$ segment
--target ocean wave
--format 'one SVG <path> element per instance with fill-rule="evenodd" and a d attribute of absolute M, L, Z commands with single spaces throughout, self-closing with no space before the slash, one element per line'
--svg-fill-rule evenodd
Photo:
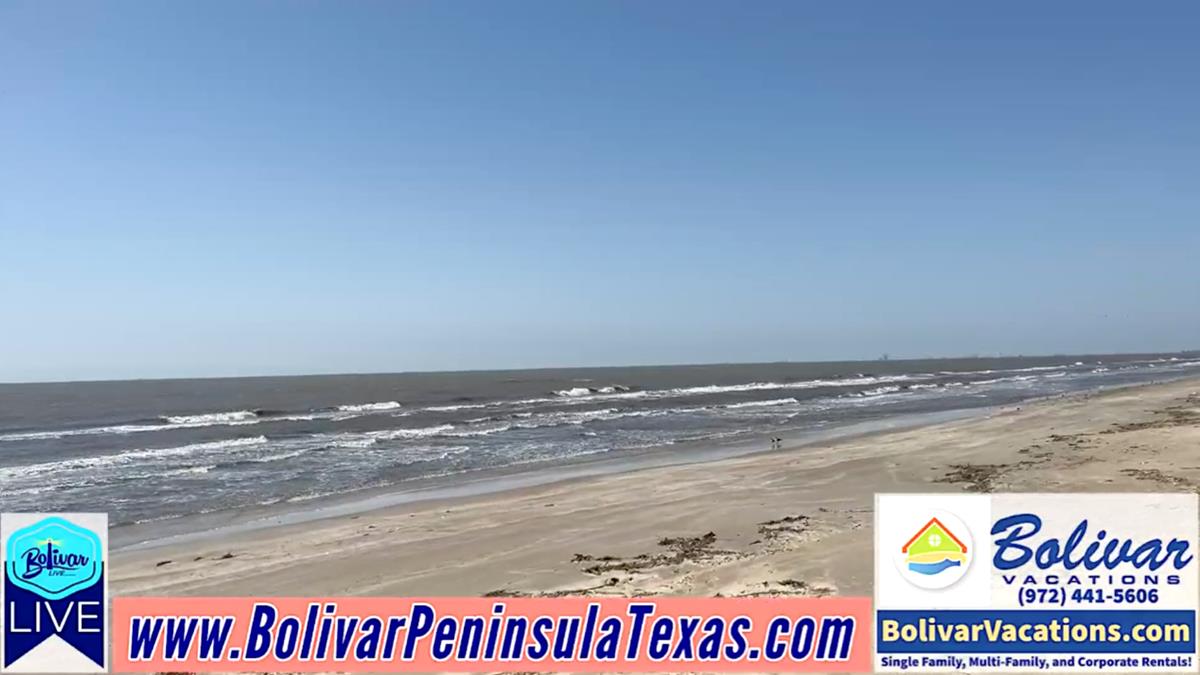
<path fill-rule="evenodd" d="M 97 435 L 126 435 L 139 433 L 160 432 L 218 426 L 235 426 L 250 425 L 268 422 L 285 422 L 323 420 L 342 421 L 355 418 L 367 413 L 394 410 L 401 405 L 395 402 L 385 402 L 360 405 L 341 406 L 331 411 L 314 411 L 290 414 L 286 413 L 245 410 L 185 415 L 166 415 L 159 417 L 160 423 L 134 423 L 72 429 L 44 430 L 0 434 L 0 442 L 51 440 L 80 436 Z"/>
<path fill-rule="evenodd" d="M 423 438 L 444 435 L 456 428 L 451 424 L 441 424 L 433 426 L 420 428 L 403 428 L 364 432 L 348 432 L 336 434 L 322 434 L 313 437 L 319 441 L 331 447 L 350 449 L 361 449 L 371 447 L 382 441 Z"/>
<path fill-rule="evenodd" d="M 629 387 L 622 385 L 611 385 L 602 387 L 577 387 L 553 392 L 556 396 L 570 398 L 582 397 L 587 396 L 626 393 L 633 393 Z"/>
<path fill-rule="evenodd" d="M 573 425 L 583 425 L 591 422 L 604 421 L 633 417 L 642 417 L 654 415 L 661 411 L 647 410 L 622 410 L 614 408 L 604 408 L 595 410 L 571 412 L 552 412 L 534 416 L 527 421 L 514 423 L 512 427 L 523 429 L 534 429 Z"/>
<path fill-rule="evenodd" d="M 141 424 L 128 424 L 124 425 L 115 425 L 77 429 L 54 430 L 8 433 L 0 435 L 0 442 L 13 441 L 45 440 L 58 439 L 82 435 L 111 434 L 126 434 L 150 431 L 155 431 L 174 428 L 174 425 L 166 424 L 147 425 Z"/>
<path fill-rule="evenodd" d="M 505 402 L 499 401 L 491 403 L 474 403 L 454 404 L 425 407 L 421 410 L 433 412 L 451 412 L 460 410 L 484 408 L 497 405 L 501 405 Z"/>
<path fill-rule="evenodd" d="M 486 425 L 475 425 L 446 432 L 440 435 L 457 438 L 488 436 L 516 429 L 530 430 L 572 425 L 582 425 L 589 422 L 609 420 L 633 416 L 646 416 L 654 411 L 621 411 L 611 408 L 597 410 L 574 412 L 559 411 L 527 416 L 519 419 L 525 419 L 530 421 L 511 421 L 489 420 L 494 424 Z"/>
<path fill-rule="evenodd" d="M 317 415 L 299 416 L 265 417 L 254 411 L 243 410 L 226 412 L 189 415 L 163 416 L 159 418 L 162 422 L 152 424 L 138 423 L 111 425 L 74 429 L 46 430 L 0 434 L 0 442 L 13 441 L 50 440 L 79 436 L 96 435 L 126 435 L 138 433 L 157 432 L 199 428 L 213 426 L 234 426 L 249 425 L 271 420 L 289 421 L 307 419 L 316 419 Z"/>
<path fill-rule="evenodd" d="M 269 441 L 264 435 L 255 437 L 243 438 L 197 443 L 174 447 L 131 450 L 112 455 L 105 455 L 75 458 L 37 464 L 0 468 L 0 481 L 27 478 L 66 471 L 73 471 L 106 467 L 124 464 L 140 460 L 196 455 L 232 449 L 262 445 Z"/>
<path fill-rule="evenodd" d="M 562 405 L 575 405 L 631 399 L 645 399 L 654 400 L 766 390 L 808 389 L 825 387 L 857 386 L 883 382 L 894 382 L 928 378 L 928 374 L 916 374 L 885 377 L 863 376 L 848 378 L 819 379 L 791 382 L 753 382 L 728 385 L 705 385 L 652 390 L 638 390 L 602 388 L 575 388 L 556 392 L 556 398 L 535 398 L 496 403 L 496 405 L 530 405 L 542 403 L 556 403 Z"/>
<path fill-rule="evenodd" d="M 722 407 L 729 409 L 737 409 L 757 407 L 763 407 L 796 404 L 800 402 L 794 397 L 784 398 L 736 403 L 728 404 Z"/>
<path fill-rule="evenodd" d="M 890 376 L 862 376 L 850 378 L 817 379 L 792 382 L 755 382 L 732 385 L 710 385 L 664 390 L 669 396 L 680 396 L 703 395 L 768 390 L 811 389 L 829 387 L 846 387 L 909 381 L 930 377 L 922 374 Z"/>
<path fill-rule="evenodd" d="M 512 424 L 498 424 L 493 426 L 468 428 L 444 432 L 440 435 L 447 437 L 458 438 L 467 438 L 488 436 L 518 428 L 518 425 Z"/>
<path fill-rule="evenodd" d="M 406 428 L 389 430 L 378 432 L 367 432 L 380 440 L 390 440 L 402 438 L 421 438 L 443 434 L 456 428 L 451 424 L 442 424 L 434 426 L 421 428 Z"/>
<path fill-rule="evenodd" d="M 217 468 L 217 465 L 203 465 L 199 466 L 176 469 L 166 471 L 158 475 L 158 477 L 182 476 L 191 475 L 201 475 L 206 474 L 212 470 Z"/>
<path fill-rule="evenodd" d="M 401 408 L 402 404 L 396 401 L 383 401 L 360 404 L 337 405 L 336 409 L 343 412 L 380 412 L 394 410 Z"/>
<path fill-rule="evenodd" d="M 477 424 L 491 422 L 503 421 L 513 419 L 523 419 L 533 417 L 536 413 L 527 411 L 513 412 L 505 414 L 477 417 L 466 420 L 467 424 Z"/>
<path fill-rule="evenodd" d="M 336 444 L 342 447 L 369 447 L 381 441 L 432 437 L 455 438 L 483 437 L 514 430 L 532 430 L 584 424 L 633 417 L 659 416 L 689 410 L 699 410 L 703 408 L 652 410 L 622 410 L 615 407 L 584 411 L 553 411 L 538 413 L 514 413 L 509 415 L 477 418 L 460 425 L 452 424 L 442 424 L 428 427 L 411 429 L 396 429 L 339 435 Z"/>
<path fill-rule="evenodd" d="M 319 434 L 314 436 L 315 440 L 321 443 L 326 447 L 336 449 L 361 449 L 370 447 L 376 443 L 377 439 L 369 435 L 359 432 L 344 432 L 346 433 L 326 434 Z"/>
<path fill-rule="evenodd" d="M 247 410 L 190 415 L 166 416 L 160 418 L 174 426 L 184 426 L 189 427 L 219 425 L 230 425 L 254 423 L 259 421 L 259 415 L 255 411 Z"/>
<path fill-rule="evenodd" d="M 1026 375 L 1024 376 L 1016 376 L 995 378 L 972 381 L 967 384 L 972 385 L 982 385 L 1002 383 L 1013 382 L 1023 382 L 1035 380 L 1038 377 L 1030 375 Z"/>
<path fill-rule="evenodd" d="M 854 377 L 806 380 L 791 382 L 753 382 L 725 385 L 705 385 L 652 390 L 635 390 L 623 385 L 613 385 L 602 387 L 576 387 L 555 391 L 551 397 L 541 397 L 513 400 L 501 400 L 469 404 L 429 406 L 419 410 L 437 412 L 449 412 L 464 409 L 492 408 L 510 406 L 516 408 L 545 404 L 566 405 L 582 405 L 608 401 L 637 400 L 654 400 L 757 391 L 784 390 L 800 390 L 827 387 L 848 387 L 897 382 L 919 381 L 930 378 L 933 374 L 919 373 L 888 376 L 861 375 Z"/>
<path fill-rule="evenodd" d="M 210 468 L 216 468 L 225 469 L 257 464 L 262 464 L 292 459 L 301 456 L 310 452 L 311 448 L 304 447 L 270 454 L 244 457 L 234 461 L 222 463 L 215 465 Z"/>
<path fill-rule="evenodd" d="M 1036 366 L 1022 368 L 1002 369 L 969 370 L 961 371 L 939 371 L 939 375 L 955 376 L 956 375 L 983 375 L 1003 373 L 1022 373 L 1055 370 L 1072 367 L 1072 364 L 1062 364 L 1058 365 Z M 1075 365 L 1081 365 L 1083 362 L 1079 362 Z"/>

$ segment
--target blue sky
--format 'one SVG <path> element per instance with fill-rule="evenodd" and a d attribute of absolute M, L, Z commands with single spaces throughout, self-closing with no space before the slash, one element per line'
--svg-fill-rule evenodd
<path fill-rule="evenodd" d="M 9 2 L 0 6 L 0 381 L 856 358 L 978 354 L 1169 350 L 1200 347 L 1200 94 L 1199 4 L 1183 2 L 839 3 L 793 2 Z"/>

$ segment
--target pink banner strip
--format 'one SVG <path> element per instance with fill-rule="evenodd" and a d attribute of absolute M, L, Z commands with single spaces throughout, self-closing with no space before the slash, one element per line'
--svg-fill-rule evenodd
<path fill-rule="evenodd" d="M 312 671 L 461 672 L 502 671 L 571 672 L 676 672 L 701 670 L 715 672 L 868 672 L 871 667 L 871 607 L 869 598 L 444 598 L 120 598 L 113 602 L 113 670 L 117 672 Z"/>

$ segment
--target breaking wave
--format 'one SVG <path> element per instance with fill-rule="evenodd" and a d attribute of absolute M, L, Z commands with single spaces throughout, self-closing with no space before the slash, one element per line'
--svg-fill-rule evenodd
<path fill-rule="evenodd" d="M 582 397 L 594 395 L 614 394 L 623 393 L 633 393 L 630 388 L 623 385 L 612 385 L 601 387 L 577 387 L 553 392 L 556 396 L 570 398 Z"/>
<path fill-rule="evenodd" d="M 345 412 L 379 412 L 400 409 L 403 405 L 396 401 L 383 401 L 381 402 L 376 402 L 360 404 L 356 404 L 340 405 L 336 407 L 337 410 Z"/>
<path fill-rule="evenodd" d="M 172 425 L 190 427 L 200 426 L 246 424 L 257 422 L 259 418 L 258 412 L 247 410 L 191 415 L 167 416 L 160 418 Z"/>
<path fill-rule="evenodd" d="M 800 403 L 797 399 L 793 397 L 784 398 L 728 404 L 724 406 L 727 409 L 736 409 L 758 407 L 764 407 L 795 404 Z"/>
<path fill-rule="evenodd" d="M 451 412 L 460 410 L 484 408 L 500 404 L 502 402 L 494 403 L 476 403 L 454 404 L 435 406 L 428 406 L 422 410 L 433 412 Z"/>
<path fill-rule="evenodd" d="M 0 469 L 0 480 L 22 479 L 65 471 L 92 469 L 124 464 L 140 460 L 197 455 L 266 444 L 269 440 L 264 436 L 251 437 L 190 444 L 182 446 L 152 449 L 141 449 L 125 451 L 118 454 L 76 458 L 44 463 L 10 467 Z"/>

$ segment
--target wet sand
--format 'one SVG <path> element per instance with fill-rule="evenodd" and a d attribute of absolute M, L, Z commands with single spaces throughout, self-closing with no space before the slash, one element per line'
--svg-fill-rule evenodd
<path fill-rule="evenodd" d="M 1200 379 L 1057 398 L 993 411 L 982 417 L 799 447 L 787 445 L 776 451 L 704 463 L 644 469 L 462 499 L 428 501 L 355 515 L 113 555 L 112 592 L 123 595 L 653 595 L 869 595 L 872 590 L 872 505 L 875 492 L 1038 491 L 1196 491 L 1200 483 Z"/>

